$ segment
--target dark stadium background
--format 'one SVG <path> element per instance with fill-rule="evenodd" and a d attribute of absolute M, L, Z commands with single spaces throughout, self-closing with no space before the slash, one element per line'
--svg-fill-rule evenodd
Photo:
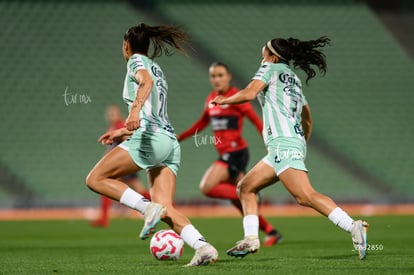
<path fill-rule="evenodd" d="M 121 95 L 126 67 L 121 51 L 123 34 L 130 26 L 143 22 L 150 24 L 169 23 L 183 25 L 193 39 L 189 57 L 176 54 L 172 57 L 156 59 L 167 75 L 169 86 L 168 108 L 170 118 L 178 133 L 192 124 L 201 113 L 204 99 L 210 90 L 207 72 L 208 66 L 213 60 L 227 63 L 233 72 L 234 84 L 240 87 L 247 84 L 259 65 L 262 45 L 271 38 L 291 36 L 309 40 L 327 34 L 332 40 L 332 46 L 326 49 L 328 72 L 325 77 L 316 77 L 304 90 L 314 114 L 314 132 L 308 147 L 307 165 L 315 188 L 342 203 L 396 204 L 414 202 L 414 158 L 413 147 L 414 127 L 411 108 L 414 104 L 414 35 L 413 2 L 409 1 L 191 1 L 0 1 L 0 62 L 0 113 L 1 117 L 0 154 L 0 208 L 73 207 L 98 206 L 98 196 L 87 189 L 84 183 L 85 176 L 102 155 L 104 148 L 95 141 L 106 127 L 103 115 L 106 105 L 114 103 L 122 105 Z M 176 199 L 180 203 L 224 203 L 203 197 L 198 188 L 199 181 L 205 169 L 218 157 L 212 144 L 197 146 L 192 138 L 182 143 L 182 163 L 178 178 Z M 244 134 L 250 145 L 251 166 L 265 155 L 265 147 L 250 122 L 245 122 Z M 262 195 L 264 202 L 276 204 L 293 203 L 293 199 L 279 184 L 265 190 Z M 211 136 L 210 130 L 199 134 Z M 141 178 L 145 178 L 145 172 L 141 172 Z"/>

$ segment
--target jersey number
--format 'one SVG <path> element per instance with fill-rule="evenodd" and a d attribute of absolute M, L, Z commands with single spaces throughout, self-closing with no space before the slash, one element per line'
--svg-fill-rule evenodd
<path fill-rule="evenodd" d="M 298 102 L 297 100 L 293 100 L 291 101 L 295 104 L 291 107 L 292 113 L 291 111 L 291 116 L 292 118 L 296 117 L 296 116 L 298 109 Z"/>
<path fill-rule="evenodd" d="M 161 119 L 165 121 L 166 119 L 165 120 L 166 110 L 166 97 L 164 93 L 159 93 L 159 96 L 160 106 L 158 114 Z"/>

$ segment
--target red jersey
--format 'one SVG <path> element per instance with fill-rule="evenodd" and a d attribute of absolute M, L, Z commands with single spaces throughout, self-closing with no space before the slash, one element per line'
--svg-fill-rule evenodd
<path fill-rule="evenodd" d="M 215 91 L 212 91 L 206 99 L 203 112 L 200 118 L 188 129 L 178 136 L 178 140 L 183 140 L 200 132 L 210 123 L 214 134 L 215 146 L 220 155 L 226 153 L 240 150 L 245 148 L 248 146 L 246 141 L 242 137 L 243 119 L 245 115 L 254 125 L 260 133 L 262 132 L 263 124 L 261 120 L 258 116 L 249 102 L 241 104 L 229 105 L 215 105 L 210 102 L 219 94 Z M 238 92 L 238 89 L 234 87 L 230 87 L 228 91 L 223 94 L 223 96 L 228 97 Z"/>
<path fill-rule="evenodd" d="M 125 127 L 125 122 L 122 120 L 118 120 L 120 121 L 117 121 L 111 124 L 107 130 L 108 131 L 110 131 L 120 129 L 124 127 Z"/>

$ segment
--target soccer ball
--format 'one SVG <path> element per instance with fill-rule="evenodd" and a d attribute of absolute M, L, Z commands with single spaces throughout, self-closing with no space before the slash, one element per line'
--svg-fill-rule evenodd
<path fill-rule="evenodd" d="M 151 240 L 150 245 L 150 249 L 151 253 L 156 259 L 161 260 L 177 260 L 182 256 L 184 246 L 184 242 L 181 237 L 177 233 L 172 230 L 160 230 L 154 234 Z"/>

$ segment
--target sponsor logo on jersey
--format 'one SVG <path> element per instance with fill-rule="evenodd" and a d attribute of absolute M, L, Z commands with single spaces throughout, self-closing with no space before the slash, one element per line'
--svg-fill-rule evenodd
<path fill-rule="evenodd" d="M 157 66 L 153 65 L 151 66 L 151 70 L 154 76 L 161 79 L 166 80 L 164 75 L 163 73 Z"/>
<path fill-rule="evenodd" d="M 230 129 L 238 129 L 238 118 L 235 116 L 214 116 L 210 118 L 210 120 L 213 131 L 227 130 Z"/>
<path fill-rule="evenodd" d="M 295 76 L 288 73 L 281 73 L 279 76 L 279 80 L 283 83 L 287 85 L 296 85 L 300 87 L 300 82 L 298 81 L 297 80 Z"/>

